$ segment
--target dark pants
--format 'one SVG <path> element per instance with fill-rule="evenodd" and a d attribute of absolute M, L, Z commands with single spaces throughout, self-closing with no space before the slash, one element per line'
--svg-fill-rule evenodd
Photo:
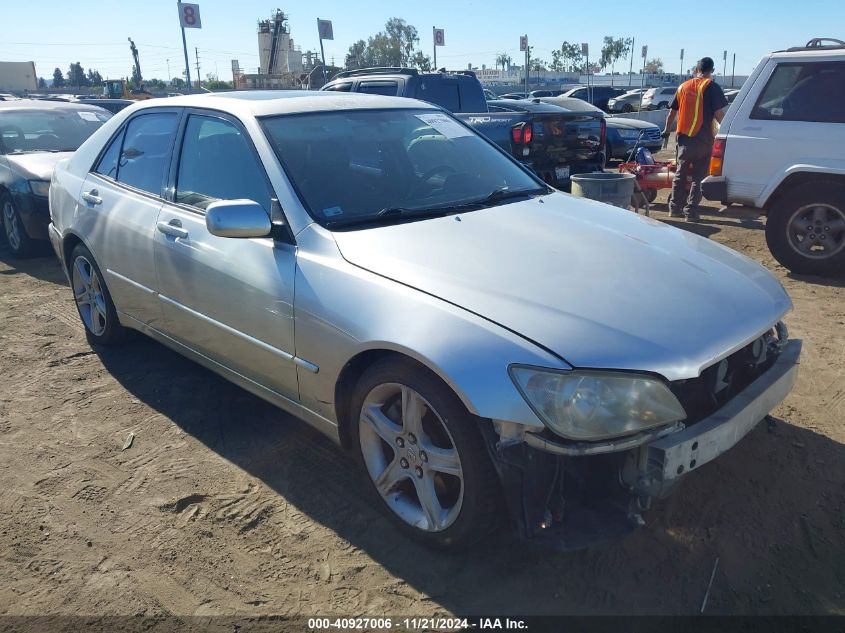
<path fill-rule="evenodd" d="M 670 211 L 674 214 L 681 214 L 696 217 L 698 213 L 698 206 L 702 200 L 701 181 L 708 175 L 710 156 L 712 149 L 712 138 L 687 137 L 681 134 L 678 139 L 678 162 L 672 188 Z M 686 184 L 688 177 L 692 179 L 691 186 L 688 196 L 686 192 Z"/>

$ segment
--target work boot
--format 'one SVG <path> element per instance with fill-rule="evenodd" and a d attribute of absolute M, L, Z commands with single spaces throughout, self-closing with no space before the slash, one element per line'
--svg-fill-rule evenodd
<path fill-rule="evenodd" d="M 691 212 L 687 214 L 686 215 L 686 222 L 700 222 L 700 215 L 696 212 Z"/>

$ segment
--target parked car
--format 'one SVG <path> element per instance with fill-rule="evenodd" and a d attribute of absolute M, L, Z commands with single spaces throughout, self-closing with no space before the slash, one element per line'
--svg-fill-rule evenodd
<path fill-rule="evenodd" d="M 528 93 L 528 98 L 553 97 L 561 95 L 563 92 L 562 90 L 546 89 L 540 90 L 535 90 Z"/>
<path fill-rule="evenodd" d="M 709 177 L 702 182 L 702 191 L 708 199 L 757 207 L 767 215 L 766 238 L 770 250 L 779 263 L 795 273 L 829 275 L 845 273 L 845 166 L 842 149 L 845 144 L 845 45 L 842 41 L 815 39 L 805 46 L 772 53 L 761 60 L 728 109 L 714 144 Z"/>
<path fill-rule="evenodd" d="M 498 97 L 501 99 L 519 100 L 528 98 L 528 94 L 524 92 L 513 92 L 509 93 L 506 93 Z"/>
<path fill-rule="evenodd" d="M 678 88 L 677 86 L 649 88 L 642 96 L 642 110 L 668 109 L 673 101 Z"/>
<path fill-rule="evenodd" d="M 100 107 L 114 113 L 116 113 L 125 108 L 135 103 L 135 101 L 128 99 L 89 98 L 80 98 L 75 101 L 75 103 Z"/>
<path fill-rule="evenodd" d="M 583 100 L 605 111 L 608 111 L 608 103 L 610 99 L 615 98 L 625 93 L 623 89 L 606 86 L 591 86 L 589 87 L 579 87 L 565 91 L 560 96 L 575 98 Z"/>
<path fill-rule="evenodd" d="M 321 90 L 340 92 L 369 93 L 417 98 L 439 106 L 453 113 L 456 117 L 483 134 L 555 187 L 565 189 L 569 188 L 571 175 L 602 170 L 603 165 L 604 125 L 601 119 L 595 116 L 573 115 L 541 105 L 508 106 L 519 102 L 512 100 L 485 100 L 481 85 L 473 73 L 464 71 L 453 73 L 444 72 L 422 73 L 412 69 L 386 68 L 382 69 L 364 69 L 339 73 Z"/>
<path fill-rule="evenodd" d="M 542 102 L 559 106 L 570 112 L 590 112 L 603 117 L 606 125 L 605 144 L 605 155 L 607 160 L 616 159 L 627 159 L 635 147 L 642 146 L 653 152 L 659 151 L 662 147 L 663 141 L 661 134 L 661 128 L 655 124 L 635 119 L 609 116 L 598 108 L 580 99 L 567 97 L 553 97 L 551 98 L 541 98 Z"/>
<path fill-rule="evenodd" d="M 685 475 L 725 453 L 788 394 L 795 379 L 801 341 L 789 340 L 781 320 L 792 304 L 779 282 L 765 268 L 715 242 L 614 207 L 556 192 L 494 144 L 436 106 L 417 100 L 327 92 L 275 91 L 190 96 L 148 101 L 117 114 L 53 173 L 50 238 L 65 269 L 85 332 L 94 345 L 117 344 L 129 328 L 139 330 L 309 423 L 352 452 L 374 496 L 398 527 L 429 544 L 457 545 L 482 537 L 508 516 L 521 537 L 561 547 L 577 547 L 634 529 L 650 499 L 669 492 Z"/>
<path fill-rule="evenodd" d="M 642 94 L 639 92 L 628 92 L 612 98 L 608 100 L 608 112 L 613 113 L 628 113 L 630 112 L 639 111 Z"/>
<path fill-rule="evenodd" d="M 66 103 L 22 100 L 0 102 L 0 204 L 4 233 L 13 256 L 24 257 L 33 253 L 36 240 L 46 240 L 49 218 L 47 193 L 53 168 L 57 162 L 67 157 L 112 115 L 108 112 L 92 107 Z"/>

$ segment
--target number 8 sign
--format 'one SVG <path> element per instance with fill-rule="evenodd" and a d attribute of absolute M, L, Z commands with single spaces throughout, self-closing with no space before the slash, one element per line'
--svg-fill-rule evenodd
<path fill-rule="evenodd" d="M 185 3 L 178 2 L 178 6 L 181 28 L 201 28 L 201 22 L 199 6 L 198 4 Z"/>

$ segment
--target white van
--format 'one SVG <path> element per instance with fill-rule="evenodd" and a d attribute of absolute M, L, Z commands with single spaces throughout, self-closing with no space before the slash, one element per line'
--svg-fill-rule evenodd
<path fill-rule="evenodd" d="M 845 272 L 845 41 L 814 38 L 805 46 L 772 53 L 761 60 L 727 111 L 715 141 L 710 166 L 710 176 L 702 182 L 703 195 L 708 199 L 757 207 L 767 214 L 766 237 L 769 248 L 778 262 L 795 273 L 825 275 Z"/>

